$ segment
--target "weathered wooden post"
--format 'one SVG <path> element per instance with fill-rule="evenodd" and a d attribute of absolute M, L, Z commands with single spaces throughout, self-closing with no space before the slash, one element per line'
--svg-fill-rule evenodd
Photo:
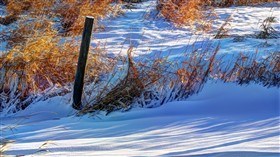
<path fill-rule="evenodd" d="M 84 28 L 83 32 L 82 39 L 79 56 L 78 62 L 75 79 L 74 85 L 73 98 L 73 102 L 72 107 L 77 110 L 81 110 L 82 106 L 81 100 L 82 98 L 84 82 L 84 78 L 86 65 L 91 38 L 92 31 L 94 20 L 94 18 L 92 17 L 87 16 L 85 20 Z"/>

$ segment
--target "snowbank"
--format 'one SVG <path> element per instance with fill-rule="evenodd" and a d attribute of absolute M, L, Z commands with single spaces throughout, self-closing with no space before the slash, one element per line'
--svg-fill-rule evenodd
<path fill-rule="evenodd" d="M 233 84 L 213 83 L 208 83 L 202 92 L 186 101 L 168 103 L 158 108 L 148 109 L 134 109 L 129 112 L 115 112 L 107 116 L 101 115 L 93 117 L 89 116 L 78 117 L 70 116 L 58 119 L 53 115 L 46 113 L 50 111 L 66 116 L 69 112 L 67 108 L 68 104 L 62 101 L 61 96 L 48 100 L 52 102 L 41 102 L 37 107 L 41 107 L 40 105 L 49 105 L 39 117 L 35 115 L 25 116 L 20 113 L 20 117 L 15 118 L 6 118 L 1 121 L 2 127 L 9 127 L 13 129 L 4 129 L 1 135 L 7 139 L 15 140 L 6 153 L 8 155 L 47 156 L 185 156 L 192 155 L 217 156 L 275 156 L 279 155 L 279 91 L 275 88 L 268 89 L 258 85 L 241 86 L 237 86 Z M 37 110 L 35 106 L 27 109 L 25 113 L 31 113 Z"/>

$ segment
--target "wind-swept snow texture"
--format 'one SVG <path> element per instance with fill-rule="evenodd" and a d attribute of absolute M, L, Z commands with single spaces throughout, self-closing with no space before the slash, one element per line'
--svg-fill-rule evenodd
<path fill-rule="evenodd" d="M 72 112 L 64 97 L 55 97 L 46 102 L 41 102 L 35 105 L 30 106 L 27 110 L 20 112 L 10 117 L 1 117 L 2 137 L 9 140 L 14 140 L 5 154 L 10 155 L 43 156 L 188 156 L 192 155 L 205 156 L 234 156 L 238 157 L 257 156 L 264 157 L 268 156 L 275 157 L 279 156 L 279 93 L 278 89 L 274 88 L 267 89 L 258 85 L 251 85 L 246 87 L 242 87 L 231 84 L 225 85 L 221 83 L 208 83 L 202 92 L 198 95 L 191 97 L 188 101 L 174 102 L 166 104 L 158 108 L 148 109 L 133 109 L 132 111 L 123 113 L 119 112 L 115 112 L 108 116 L 101 115 L 94 117 L 87 116 L 79 117 L 72 116 L 64 117 Z M 41 112 L 36 113 L 39 109 Z"/>
<path fill-rule="evenodd" d="M 260 26 L 263 21 L 268 17 L 276 17 L 277 22 L 272 24 L 276 31 L 280 32 L 280 2 L 259 6 L 245 6 L 225 8 L 216 8 L 215 11 L 218 18 L 214 22 L 212 32 L 208 33 L 193 33 L 189 27 L 181 28 L 177 28 L 159 16 L 155 10 L 157 1 L 154 0 L 139 4 L 137 9 L 128 10 L 123 16 L 104 22 L 105 27 L 105 31 L 93 34 L 94 38 L 93 45 L 99 44 L 105 47 L 111 53 L 117 53 L 126 54 L 128 47 L 132 45 L 137 48 L 134 52 L 135 56 L 147 54 L 152 56 L 161 53 L 162 56 L 169 56 L 170 59 L 175 58 L 177 59 L 186 52 L 192 52 L 194 49 L 203 47 L 210 43 L 211 43 L 214 48 L 219 43 L 221 47 L 218 54 L 231 56 L 239 53 L 250 54 L 257 51 L 264 56 L 271 52 L 276 51 L 280 49 L 280 41 L 277 39 L 257 39 L 253 36 L 261 31 Z M 212 40 L 220 26 L 230 17 L 229 24 L 226 28 L 229 30 L 228 34 L 232 36 L 226 38 Z M 234 37 L 237 36 L 245 37 L 244 39 L 238 42 L 234 42 Z"/>
<path fill-rule="evenodd" d="M 73 156 L 77 157 L 90 156 L 132 156 L 136 157 L 155 156 L 169 156 L 238 157 L 276 157 L 280 155 L 279 141 L 280 137 L 279 132 L 279 88 L 267 88 L 254 84 L 243 86 L 232 84 L 208 82 L 200 93 L 191 97 L 185 101 L 167 103 L 160 107 L 151 109 L 135 108 L 128 112 L 114 112 L 106 116 L 102 114 L 95 116 L 88 116 L 76 117 L 70 103 L 71 94 L 62 97 L 58 96 L 31 105 L 25 110 L 11 115 L 1 115 L 1 139 L 14 141 L 7 146 L 9 148 L 3 153 L 8 156 L 48 156 L 52 157 L 63 156 Z M 106 27 L 104 32 L 94 33 L 93 45 L 106 43 L 106 49 L 111 53 L 118 53 L 125 54 L 127 49 L 131 45 L 136 47 L 134 56 L 148 55 L 152 56 L 160 52 L 162 56 L 167 55 L 171 58 L 179 58 L 181 54 L 191 50 L 193 42 L 199 47 L 213 39 L 214 33 L 197 35 L 190 32 L 188 28 L 176 28 L 161 18 L 153 18 L 147 14 L 155 14 L 155 0 L 140 3 L 135 9 L 127 10 L 125 15 L 103 22 Z M 276 16 L 279 23 L 280 13 L 279 3 L 275 3 L 271 10 L 271 6 L 241 7 L 222 8 L 216 9 L 218 16 L 223 19 L 215 21 L 214 27 L 218 28 L 228 16 L 232 16 L 229 34 L 236 35 L 255 34 L 259 29 L 259 25 L 267 16 Z M 221 47 L 219 54 L 224 55 L 229 59 L 234 55 L 240 53 L 253 53 L 257 48 L 263 58 L 270 52 L 279 51 L 279 40 L 273 39 L 264 40 L 247 37 L 242 41 L 233 43 L 233 37 L 223 39 L 219 39 L 211 41 L 213 45 L 220 43 Z M 279 24 L 275 22 L 274 27 L 279 31 Z"/>

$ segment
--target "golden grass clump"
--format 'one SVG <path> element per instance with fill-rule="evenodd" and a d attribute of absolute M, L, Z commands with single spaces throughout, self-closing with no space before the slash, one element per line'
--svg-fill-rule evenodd
<path fill-rule="evenodd" d="M 68 32 L 72 35 L 77 35 L 81 34 L 83 29 L 85 16 L 93 16 L 97 21 L 97 19 L 105 17 L 106 15 L 112 11 L 111 0 L 97 0 L 93 2 L 90 0 L 81 1 L 75 0 L 67 0 L 62 3 L 60 7 L 57 8 L 56 13 L 58 16 L 62 18 L 62 26 L 66 32 Z"/>
<path fill-rule="evenodd" d="M 53 29 L 53 23 L 49 20 L 45 18 L 44 20 L 44 18 L 39 20 L 25 21 L 20 21 L 18 24 L 17 28 L 11 31 L 9 35 L 9 36 L 6 37 L 6 39 L 8 43 L 8 47 L 11 48 L 18 45 L 23 44 L 27 41 L 28 38 L 32 38 L 42 36 L 48 36 L 51 38 L 53 38 L 56 34 L 57 36 L 57 31 Z"/>
<path fill-rule="evenodd" d="M 158 0 L 157 3 L 158 3 L 157 8 L 163 16 L 164 17 L 168 20 L 174 23 L 175 25 L 180 26 L 188 25 L 189 26 L 195 26 L 201 30 L 205 30 L 207 31 L 211 29 L 212 19 L 216 17 L 213 11 L 213 6 L 228 7 L 234 5 L 247 5 L 258 4 L 268 2 L 273 2 L 278 0 L 222 0 L 220 1 L 216 0 Z"/>
<path fill-rule="evenodd" d="M 41 91 L 48 88 L 53 84 L 59 84 L 63 85 L 68 82 L 72 81 L 74 77 L 75 65 L 77 58 L 77 48 L 68 44 L 63 45 L 59 45 L 59 39 L 54 37 L 54 38 L 49 37 L 45 37 L 33 38 L 27 40 L 24 46 L 21 45 L 13 47 L 8 53 L 0 58 L 1 66 L 1 70 L 5 72 L 1 74 L 5 79 L 1 83 L 1 91 L 7 91 L 11 90 L 11 86 L 15 80 L 18 80 L 15 86 L 16 90 L 21 93 L 23 97 L 27 96 L 31 93 L 36 93 L 37 91 Z"/>
<path fill-rule="evenodd" d="M 3 41 L 7 41 L 8 45 L 8 52 L 0 56 L 0 110 L 6 107 L 13 106 L 26 106 L 32 102 L 32 96 L 35 96 L 54 86 L 63 88 L 74 81 L 76 66 L 78 59 L 79 45 L 77 40 L 72 38 L 69 43 L 68 39 L 61 37 L 58 31 L 54 26 L 55 22 L 53 17 L 60 17 L 65 24 L 64 26 L 65 30 L 74 35 L 80 35 L 83 29 L 85 16 L 93 16 L 96 18 L 101 18 L 107 15 L 108 11 L 111 9 L 110 0 L 98 0 L 94 1 L 88 0 L 84 1 L 74 0 L 57 1 L 53 0 L 47 2 L 38 0 L 10 0 L 7 4 L 7 9 L 8 15 L 0 20 L 4 23 L 9 24 L 17 20 L 17 24 L 15 28 L 1 32 L 1 37 Z M 97 81 L 99 74 L 109 72 L 114 66 L 107 60 L 100 59 L 101 55 L 96 47 L 94 54 L 90 52 L 88 57 L 87 72 L 85 82 Z M 23 104 L 26 98 L 29 103 Z M 7 18 L 12 20 L 6 22 Z M 23 107 L 18 107 L 22 109 Z"/>
<path fill-rule="evenodd" d="M 164 17 L 168 20 L 172 22 L 176 25 L 178 26 L 182 26 L 187 25 L 193 27 L 193 26 L 201 30 L 207 31 L 211 29 L 211 25 L 212 17 L 214 17 L 214 14 L 212 9 L 208 7 L 207 9 L 206 4 L 210 3 L 210 2 L 203 0 L 158 0 L 158 4 L 157 8 L 163 16 Z"/>
<path fill-rule="evenodd" d="M 169 20 L 179 25 L 190 24 L 190 25 L 195 21 L 202 18 L 201 10 L 200 5 L 200 1 L 198 0 L 159 0 L 159 6 L 162 15 Z"/>
<path fill-rule="evenodd" d="M 0 18 L 0 24 L 4 24 L 6 25 L 12 23 L 24 14 L 28 15 L 28 17 L 37 18 L 42 16 L 51 18 L 54 17 L 60 17 L 62 26 L 66 32 L 72 35 L 80 35 L 83 29 L 83 20 L 85 16 L 93 16 L 96 20 L 102 18 L 111 13 L 117 14 L 121 8 L 116 6 L 118 5 L 116 4 L 113 6 L 111 5 L 112 1 L 110 0 L 94 0 L 96 1 L 88 0 L 82 0 L 84 1 L 76 0 L 66 0 L 62 1 L 50 0 L 46 1 L 38 0 L 9 0 L 7 3 L 7 10 L 8 16 Z"/>
<path fill-rule="evenodd" d="M 25 98 L 33 94 L 36 94 L 45 90 L 55 85 L 62 87 L 74 81 L 76 69 L 76 65 L 78 61 L 78 57 L 79 47 L 77 41 L 66 42 L 61 40 L 61 38 L 54 36 L 46 36 L 36 37 L 37 32 L 34 37 L 27 39 L 25 44 L 15 46 L 6 54 L 0 57 L 0 69 L 1 73 L 0 88 L 0 93 L 10 93 L 14 92 L 14 96 L 20 94 L 20 98 Z M 86 81 L 91 81 L 110 68 L 98 58 L 98 54 L 94 55 L 90 52 L 88 59 Z"/>
<path fill-rule="evenodd" d="M 47 15 L 49 16 L 52 12 L 52 8 L 55 4 L 55 0 L 42 1 L 40 0 L 10 0 L 2 3 L 6 4 L 7 16 L 3 17 L 0 17 L 0 24 L 7 25 L 8 25 L 14 22 L 19 19 L 19 17 L 23 14 L 30 15 L 31 17 L 38 16 L 43 16 Z"/>
<path fill-rule="evenodd" d="M 19 15 L 25 12 L 26 11 L 30 11 L 28 12 L 32 15 L 44 15 L 49 13 L 52 6 L 54 6 L 55 2 L 55 0 L 41 1 L 43 0 L 9 0 L 7 4 L 7 11 L 9 15 Z"/>

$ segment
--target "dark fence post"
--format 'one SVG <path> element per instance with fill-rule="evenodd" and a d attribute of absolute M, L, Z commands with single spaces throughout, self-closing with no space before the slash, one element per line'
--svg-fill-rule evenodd
<path fill-rule="evenodd" d="M 91 38 L 92 31 L 94 19 L 93 17 L 89 17 L 87 16 L 85 20 L 84 28 L 83 33 L 82 40 L 81 44 L 79 57 L 78 62 L 75 79 L 74 85 L 73 98 L 73 102 L 72 107 L 77 110 L 81 110 L 82 106 L 81 100 L 82 98 L 84 82 L 84 78 L 86 65 Z"/>

